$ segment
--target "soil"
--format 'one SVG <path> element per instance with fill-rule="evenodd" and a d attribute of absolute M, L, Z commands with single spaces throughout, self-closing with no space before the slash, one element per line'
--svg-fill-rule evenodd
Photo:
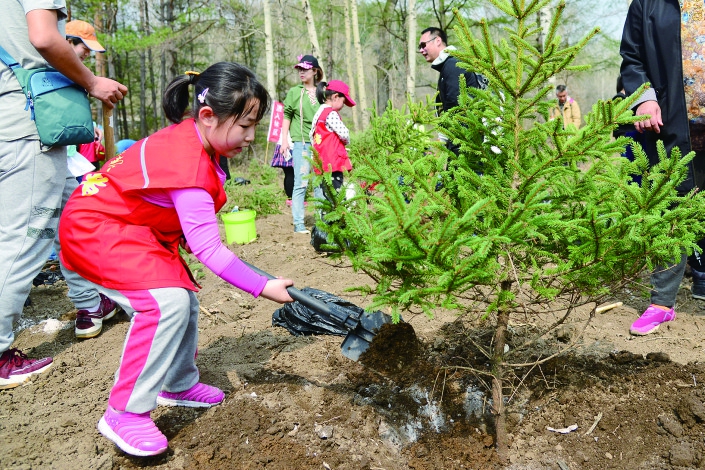
<path fill-rule="evenodd" d="M 630 337 L 628 327 L 648 303 L 639 285 L 615 294 L 614 299 L 625 305 L 595 316 L 579 339 L 577 335 L 589 317 L 588 309 L 576 313 L 555 335 L 547 335 L 528 359 L 546 358 L 577 339 L 576 347 L 539 365 L 518 367 L 506 385 L 510 451 L 509 462 L 501 463 L 495 454 L 488 377 L 480 373 L 488 362 L 477 345 L 485 344 L 491 333 L 483 322 L 439 310 L 432 321 L 423 315 L 405 314 L 403 324 L 384 326 L 370 348 L 356 363 L 341 354 L 341 336 L 292 336 L 285 328 L 271 326 L 276 303 L 246 295 L 206 271 L 202 279 L 198 365 L 204 382 L 220 387 L 227 393 L 223 404 L 206 410 L 160 407 L 151 414 L 171 443 L 167 454 L 152 458 L 130 458 L 97 432 L 95 425 L 103 413 L 129 322 L 124 313 L 107 322 L 99 338 L 77 341 L 72 330 L 76 311 L 68 300 L 64 281 L 33 288 L 14 344 L 32 357 L 54 356 L 54 368 L 25 385 L 0 393 L 0 468 L 17 469 L 63 468 L 246 469 L 434 470 L 441 469 L 665 469 L 705 467 L 705 368 L 701 362 L 705 325 L 705 303 L 691 300 L 685 278 L 679 298 L 678 318 L 647 337 Z M 308 236 L 293 233 L 290 214 L 284 213 L 256 219 L 258 238 L 250 244 L 232 247 L 241 258 L 275 275 L 293 278 L 299 287 L 309 286 L 332 293 L 363 307 L 371 300 L 345 289 L 370 282 L 347 263 L 313 251 Z M 547 315 L 511 325 L 510 346 L 552 318 Z"/>

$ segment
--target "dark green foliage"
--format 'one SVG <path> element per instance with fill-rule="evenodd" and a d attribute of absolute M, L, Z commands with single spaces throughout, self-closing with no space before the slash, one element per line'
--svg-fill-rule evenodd
<path fill-rule="evenodd" d="M 492 0 L 493 4 L 515 19 L 515 27 L 501 44 L 493 44 L 486 23 L 481 37 L 475 37 L 460 19 L 456 32 L 460 46 L 456 55 L 467 67 L 490 78 L 488 90 L 462 89 L 459 107 L 437 119 L 429 105 L 410 103 L 402 109 L 387 108 L 383 115 L 374 115 L 370 131 L 350 147 L 355 184 L 376 185 L 373 190 L 346 201 L 342 195 L 326 207 L 328 220 L 337 222 L 328 231 L 356 268 L 369 274 L 377 285 L 360 288 L 374 293 L 372 309 L 390 305 L 396 313 L 416 305 L 430 315 L 437 306 L 465 312 L 476 308 L 489 314 L 497 309 L 526 313 L 542 311 L 550 300 L 566 309 L 598 299 L 652 265 L 670 263 L 705 233 L 703 196 L 697 193 L 678 198 L 675 188 L 684 178 L 691 155 L 682 158 L 677 150 L 668 157 L 661 147 L 661 163 L 649 170 L 645 154 L 638 148 L 633 164 L 619 156 L 628 141 L 623 138 L 613 141 L 610 135 L 617 124 L 636 121 L 629 109 L 634 100 L 597 103 L 586 117 L 587 125 L 579 130 L 563 130 L 561 120 L 547 121 L 554 87 L 545 80 L 570 67 L 572 60 L 597 29 L 573 47 L 561 48 L 555 30 L 562 6 L 558 9 L 543 53 L 535 47 L 534 15 L 546 1 L 529 3 Z M 436 135 L 425 130 L 435 126 L 461 148 L 457 156 L 432 139 Z M 630 174 L 643 174 L 642 188 L 631 182 Z"/>

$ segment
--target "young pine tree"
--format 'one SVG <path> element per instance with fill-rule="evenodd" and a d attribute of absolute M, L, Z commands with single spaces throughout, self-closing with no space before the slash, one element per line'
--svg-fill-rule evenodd
<path fill-rule="evenodd" d="M 375 285 L 361 288 L 375 295 L 371 307 L 390 306 L 396 314 L 412 306 L 421 308 L 430 316 L 435 308 L 454 309 L 461 313 L 480 308 L 485 319 L 493 323 L 494 337 L 487 351 L 492 379 L 492 403 L 499 457 L 507 456 L 502 387 L 506 370 L 521 351 L 521 347 L 505 352 L 506 334 L 513 315 L 538 315 L 548 308 L 565 312 L 549 329 L 563 322 L 577 306 L 593 303 L 656 264 L 672 264 L 704 234 L 705 205 L 701 193 L 678 197 L 675 188 L 684 178 L 692 155 L 681 156 L 676 149 L 669 157 L 661 148 L 659 164 L 651 168 L 639 147 L 633 164 L 620 156 L 628 140 L 610 138 L 616 124 L 636 122 L 629 108 L 637 96 L 623 101 L 595 103 L 582 129 L 564 129 L 561 120 L 548 120 L 553 88 L 546 80 L 571 66 L 576 54 L 598 31 L 594 30 L 574 46 L 563 48 L 556 32 L 564 5 L 557 8 L 541 52 L 535 45 L 537 12 L 550 1 L 490 0 L 493 5 L 513 20 L 513 28 L 506 28 L 497 44 L 484 21 L 477 37 L 458 16 L 459 47 L 455 54 L 467 69 L 484 74 L 491 84 L 487 90 L 467 89 L 461 81 L 460 106 L 435 120 L 427 105 L 410 103 L 401 111 L 390 107 L 381 115 L 375 115 L 366 142 L 351 149 L 355 177 L 368 191 L 347 202 L 341 193 L 327 208 L 327 220 L 336 222 L 325 229 L 357 269 L 372 277 Z M 457 156 L 432 140 L 424 128 L 432 124 L 461 148 Z M 632 183 L 631 174 L 642 174 L 642 186 Z"/>

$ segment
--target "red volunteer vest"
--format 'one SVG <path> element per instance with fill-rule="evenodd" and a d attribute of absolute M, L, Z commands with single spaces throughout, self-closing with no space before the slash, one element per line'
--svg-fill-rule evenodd
<path fill-rule="evenodd" d="M 195 187 L 203 188 L 213 197 L 216 213 L 226 203 L 226 195 L 217 173 L 215 161 L 205 152 L 192 118 L 181 123 L 170 126 L 138 142 L 123 153 L 110 160 L 97 172 L 87 174 L 66 205 L 60 220 L 61 260 L 69 268 L 89 280 L 105 287 L 120 290 L 131 290 L 167 287 L 181 287 L 196 291 L 197 286 L 186 264 L 179 255 L 178 248 L 183 232 L 175 209 L 157 206 L 140 197 L 153 191 Z"/>
<path fill-rule="evenodd" d="M 325 172 L 350 171 L 352 166 L 346 150 L 345 146 L 337 134 L 328 130 L 325 123 L 328 116 L 334 109 L 327 107 L 321 113 L 315 124 L 312 145 L 317 152 L 322 163 L 321 167 Z M 321 171 L 314 166 L 315 173 L 320 175 Z"/>

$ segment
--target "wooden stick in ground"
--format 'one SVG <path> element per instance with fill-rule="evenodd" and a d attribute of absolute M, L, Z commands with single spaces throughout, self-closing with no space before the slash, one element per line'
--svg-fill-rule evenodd
<path fill-rule="evenodd" d="M 617 303 L 613 303 L 596 308 L 595 312 L 598 313 L 603 313 L 606 311 L 619 307 L 620 307 L 624 304 L 621 302 L 615 302 Z"/>
<path fill-rule="evenodd" d="M 105 152 L 105 161 L 112 159 L 115 155 L 114 125 L 113 124 L 113 109 L 108 108 L 104 103 L 102 108 L 103 114 L 103 129 Z"/>

